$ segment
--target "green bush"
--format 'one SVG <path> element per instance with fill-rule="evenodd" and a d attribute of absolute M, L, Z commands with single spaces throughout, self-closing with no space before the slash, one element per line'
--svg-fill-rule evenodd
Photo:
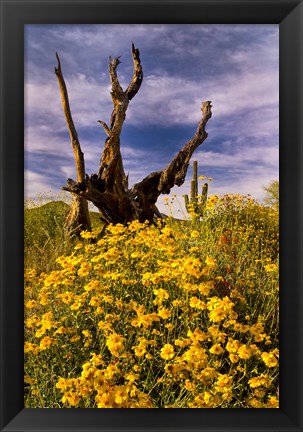
<path fill-rule="evenodd" d="M 99 232 L 82 232 L 83 241 L 77 243 L 69 253 L 59 254 L 60 244 L 53 251 L 53 269 L 27 268 L 25 275 L 25 408 L 55 407 L 106 408 L 277 408 L 279 404 L 278 382 L 279 366 L 278 213 L 257 203 L 249 197 L 229 195 L 208 198 L 202 222 L 195 219 L 180 222 L 169 218 L 157 226 L 152 226 L 135 221 L 127 226 L 111 225 L 100 239 Z"/>

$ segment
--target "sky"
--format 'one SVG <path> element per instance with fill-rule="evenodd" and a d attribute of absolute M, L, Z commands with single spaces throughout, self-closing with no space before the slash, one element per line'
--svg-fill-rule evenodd
<path fill-rule="evenodd" d="M 207 124 L 208 139 L 194 152 L 191 161 L 198 160 L 199 176 L 204 175 L 213 179 L 209 184 L 209 194 L 249 194 L 261 203 L 265 195 L 264 187 L 279 177 L 279 25 L 231 25 L 197 24 L 191 25 L 107 24 L 103 25 L 25 25 L 25 38 L 24 92 L 25 98 L 25 152 L 25 199 L 35 198 L 38 194 L 59 193 L 67 178 L 76 179 L 75 163 L 67 127 L 63 113 L 59 88 L 54 69 L 57 65 L 55 53 L 58 52 L 69 96 L 71 111 L 84 155 L 87 174 L 97 173 L 106 135 L 98 120 L 102 120 L 109 124 L 112 107 L 108 69 L 109 56 L 116 57 L 121 56 L 118 75 L 122 87 L 126 89 L 132 77 L 133 69 L 131 50 L 132 42 L 139 48 L 144 77 L 141 88 L 129 105 L 121 136 L 121 149 L 125 172 L 129 174 L 129 186 L 140 181 L 151 172 L 163 169 L 173 157 L 194 134 L 201 116 L 201 102 L 212 100 L 212 117 Z M 191 166 L 184 184 L 171 190 L 183 204 L 182 195 L 190 192 Z M 169 213 L 161 194 L 157 204 L 161 212 Z"/>

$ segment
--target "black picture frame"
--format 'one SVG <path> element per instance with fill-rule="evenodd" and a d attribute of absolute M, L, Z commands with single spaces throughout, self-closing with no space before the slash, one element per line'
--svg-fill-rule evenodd
<path fill-rule="evenodd" d="M 302 178 L 302 136 L 303 24 L 303 0 L 198 0 L 112 1 L 72 0 L 60 1 L 0 0 L 1 8 L 1 170 L 1 262 L 1 317 L 1 431 L 8 431 L 168 431 L 281 431 L 294 432 L 302 431 L 302 293 Z M 23 220 L 24 152 L 23 148 L 24 88 L 24 24 L 38 24 L 99 23 L 166 23 L 181 23 L 279 24 L 280 32 L 280 200 L 281 253 L 280 268 L 281 281 L 280 298 L 281 307 L 280 362 L 281 405 L 279 409 L 227 409 L 223 410 L 205 409 L 162 410 L 134 409 L 129 410 L 77 409 L 23 409 Z"/>

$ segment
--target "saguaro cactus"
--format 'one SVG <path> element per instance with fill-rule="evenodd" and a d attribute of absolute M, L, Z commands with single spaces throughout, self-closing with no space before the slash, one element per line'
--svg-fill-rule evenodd
<path fill-rule="evenodd" d="M 203 216 L 206 204 L 207 199 L 208 187 L 207 183 L 203 183 L 201 195 L 198 195 L 198 162 L 193 160 L 193 176 L 191 182 L 191 187 L 190 200 L 187 194 L 183 195 L 185 202 L 186 209 L 193 219 L 198 219 L 200 220 Z"/>

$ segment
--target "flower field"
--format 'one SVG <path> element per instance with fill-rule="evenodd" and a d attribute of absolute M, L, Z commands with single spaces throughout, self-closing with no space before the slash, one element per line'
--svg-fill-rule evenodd
<path fill-rule="evenodd" d="M 155 226 L 133 222 L 127 226 L 111 225 L 102 233 L 100 228 L 91 233 L 82 232 L 82 241 L 71 245 L 69 253 L 56 256 L 52 268 L 43 269 L 38 261 L 25 268 L 25 407 L 79 408 L 277 408 L 279 404 L 278 388 L 279 364 L 278 211 L 259 204 L 249 197 L 236 195 L 208 197 L 203 218 L 180 221 L 169 218 Z"/>

